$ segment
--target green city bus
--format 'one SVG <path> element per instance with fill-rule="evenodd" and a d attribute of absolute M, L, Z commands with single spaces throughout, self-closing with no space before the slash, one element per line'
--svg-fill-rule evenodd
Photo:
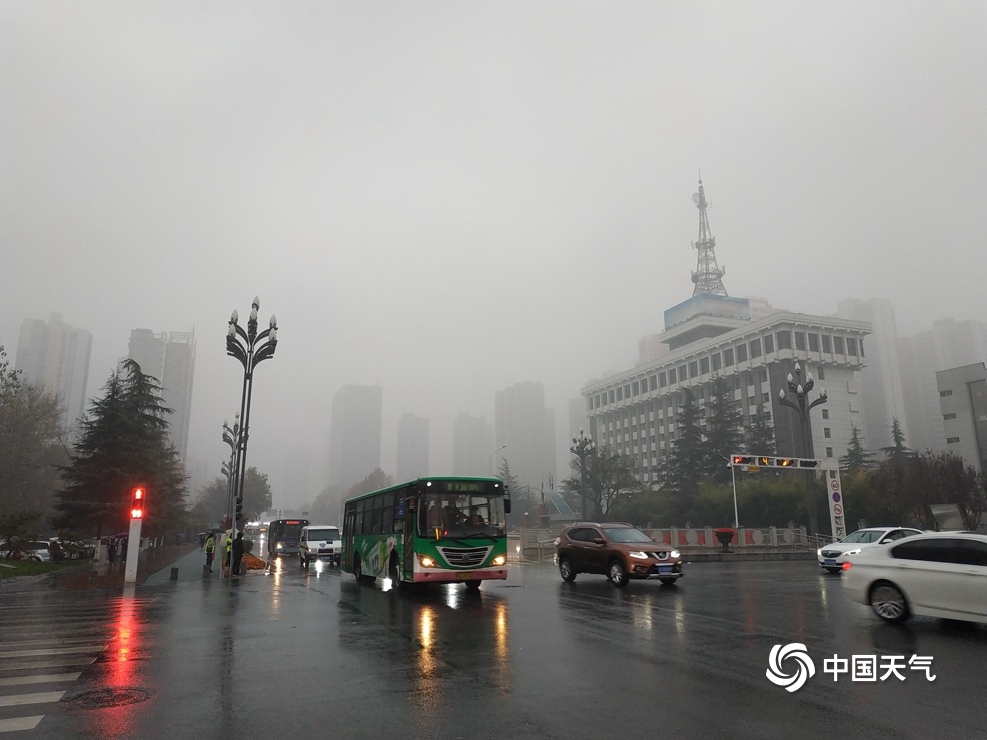
<path fill-rule="evenodd" d="M 361 581 L 380 577 L 389 578 L 395 587 L 403 583 L 464 582 L 469 589 L 478 589 L 482 580 L 507 579 L 506 514 L 510 512 L 509 492 L 501 480 L 494 478 L 464 477 L 427 477 L 388 487 L 347 500 L 344 505 L 341 568 Z"/>

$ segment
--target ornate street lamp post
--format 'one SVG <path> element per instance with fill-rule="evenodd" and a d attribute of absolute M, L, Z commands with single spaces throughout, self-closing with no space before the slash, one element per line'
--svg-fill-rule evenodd
<path fill-rule="evenodd" d="M 584 430 L 580 429 L 578 437 L 573 437 L 570 452 L 574 454 L 578 457 L 580 462 L 581 484 L 581 514 L 584 520 L 589 520 L 587 489 L 587 470 L 586 461 L 588 456 L 593 455 L 597 447 L 591 437 L 585 435 Z"/>
<path fill-rule="evenodd" d="M 245 463 L 247 446 L 253 374 L 255 368 L 260 362 L 273 356 L 277 345 L 277 322 L 275 316 L 271 316 L 268 329 L 258 333 L 258 325 L 259 297 L 253 300 L 246 331 L 238 323 L 238 313 L 234 310 L 228 325 L 226 344 L 227 354 L 236 358 L 244 368 L 244 374 L 240 416 L 241 422 L 239 431 L 234 440 L 236 451 L 234 470 L 234 485 L 235 503 L 231 500 L 229 512 L 232 530 L 237 530 L 237 513 L 234 507 L 242 507 L 244 481 L 246 467 Z M 235 536 L 235 531 L 231 531 L 231 536 Z"/>
<path fill-rule="evenodd" d="M 797 412 L 800 421 L 801 443 L 800 457 L 807 458 L 813 457 L 811 444 L 807 445 L 807 438 L 810 443 L 812 437 L 808 436 L 809 416 L 811 409 L 827 401 L 828 397 L 825 389 L 820 389 L 819 395 L 814 401 L 808 402 L 808 394 L 814 387 L 814 381 L 811 374 L 807 372 L 804 385 L 801 378 L 802 370 L 800 365 L 797 361 L 794 368 L 795 376 L 789 373 L 787 377 L 788 388 L 795 397 L 795 402 L 788 399 L 784 389 L 779 390 L 779 402 Z M 811 470 L 806 470 L 805 485 L 805 493 L 809 514 L 809 522 L 810 534 L 817 534 L 818 526 L 810 482 Z"/>
<path fill-rule="evenodd" d="M 237 488 L 237 454 L 239 447 L 240 427 L 239 420 L 239 414 L 236 414 L 234 426 L 230 427 L 224 420 L 222 440 L 231 448 L 231 454 L 229 463 L 224 462 L 222 465 L 222 472 L 227 476 L 228 482 L 228 510 L 232 511 L 234 506 L 233 502 Z M 231 519 L 231 529 L 233 527 Z"/>

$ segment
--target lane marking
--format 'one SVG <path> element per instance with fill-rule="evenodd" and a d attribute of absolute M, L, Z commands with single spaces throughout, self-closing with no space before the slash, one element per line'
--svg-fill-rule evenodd
<path fill-rule="evenodd" d="M 34 729 L 45 715 L 39 715 L 37 716 L 30 716 L 7 719 L 0 720 L 0 733 L 29 730 Z"/>
<path fill-rule="evenodd" d="M 39 674 L 28 676 L 0 678 L 0 686 L 11 686 L 42 683 L 47 683 L 65 681 L 75 681 L 81 676 L 81 672 L 72 672 L 70 673 L 48 674 Z"/>
<path fill-rule="evenodd" d="M 96 661 L 96 657 L 78 656 L 78 657 L 52 661 L 40 661 L 21 663 L 0 666 L 0 671 L 11 671 L 15 670 L 45 668 L 62 667 L 84 665 L 90 665 Z"/>
<path fill-rule="evenodd" d="M 50 703 L 57 702 L 68 692 L 64 691 L 52 692 L 33 693 L 4 696 L 0 696 L 0 707 L 4 707 L 21 706 L 29 704 Z"/>
<path fill-rule="evenodd" d="M 50 656 L 62 654 L 89 652 L 101 652 L 105 650 L 106 645 L 91 645 L 87 646 L 83 646 L 59 648 L 23 650 L 19 651 L 0 652 L 0 660 L 7 660 L 13 658 Z"/>

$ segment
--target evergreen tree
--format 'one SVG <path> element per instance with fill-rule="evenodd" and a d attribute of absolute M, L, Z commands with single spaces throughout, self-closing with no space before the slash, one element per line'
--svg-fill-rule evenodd
<path fill-rule="evenodd" d="M 905 444 L 905 437 L 898 418 L 893 418 L 891 426 L 892 445 L 880 449 L 887 459 L 899 462 L 914 457 L 914 453 Z"/>
<path fill-rule="evenodd" d="M 681 404 L 675 417 L 676 425 L 676 437 L 660 471 L 663 486 L 668 488 L 676 494 L 676 509 L 679 514 L 690 509 L 699 489 L 705 470 L 706 454 L 700 422 L 699 410 L 691 389 L 686 388 L 681 393 Z"/>
<path fill-rule="evenodd" d="M 761 404 L 756 404 L 756 411 L 751 417 L 750 423 L 745 429 L 745 449 L 748 454 L 764 456 L 773 456 L 777 454 L 776 438 L 774 428 L 769 422 L 768 414 L 763 409 Z"/>
<path fill-rule="evenodd" d="M 139 483 L 148 489 L 146 530 L 163 532 L 179 523 L 185 513 L 185 479 L 177 453 L 167 440 L 168 421 L 163 417 L 171 411 L 162 405 L 159 388 L 154 379 L 142 373 L 137 363 L 127 359 L 111 376 L 104 387 L 104 397 L 91 401 L 89 413 L 82 418 L 80 435 L 68 465 L 61 468 L 64 486 L 57 494 L 53 523 L 60 528 L 79 532 L 94 532 L 96 536 L 123 528 L 129 521 L 129 500 L 131 488 Z"/>
<path fill-rule="evenodd" d="M 507 516 L 508 525 L 513 528 L 520 527 L 523 522 L 525 512 L 531 514 L 536 513 L 538 504 L 528 486 L 522 486 L 512 472 L 507 457 L 502 457 L 498 475 L 510 494 L 511 500 L 511 511 Z"/>
<path fill-rule="evenodd" d="M 853 473 L 864 470 L 868 470 L 874 466 L 874 455 L 863 448 L 858 428 L 853 424 L 851 438 L 848 444 L 846 455 L 842 456 L 839 461 L 841 468 L 849 473 Z"/>
<path fill-rule="evenodd" d="M 743 439 L 743 415 L 739 408 L 739 403 L 735 400 L 731 383 L 721 376 L 716 376 L 710 386 L 710 394 L 707 406 L 705 441 L 705 473 L 714 483 L 721 484 L 731 482 L 731 470 L 728 463 L 731 455 L 740 451 Z"/>

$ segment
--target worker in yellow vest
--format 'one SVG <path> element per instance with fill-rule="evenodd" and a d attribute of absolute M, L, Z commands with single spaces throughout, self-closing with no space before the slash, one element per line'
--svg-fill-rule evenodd
<path fill-rule="evenodd" d="M 215 551 L 215 538 L 214 533 L 210 532 L 205 540 L 204 549 L 206 556 L 206 564 L 210 572 L 212 572 L 212 567 Z"/>

